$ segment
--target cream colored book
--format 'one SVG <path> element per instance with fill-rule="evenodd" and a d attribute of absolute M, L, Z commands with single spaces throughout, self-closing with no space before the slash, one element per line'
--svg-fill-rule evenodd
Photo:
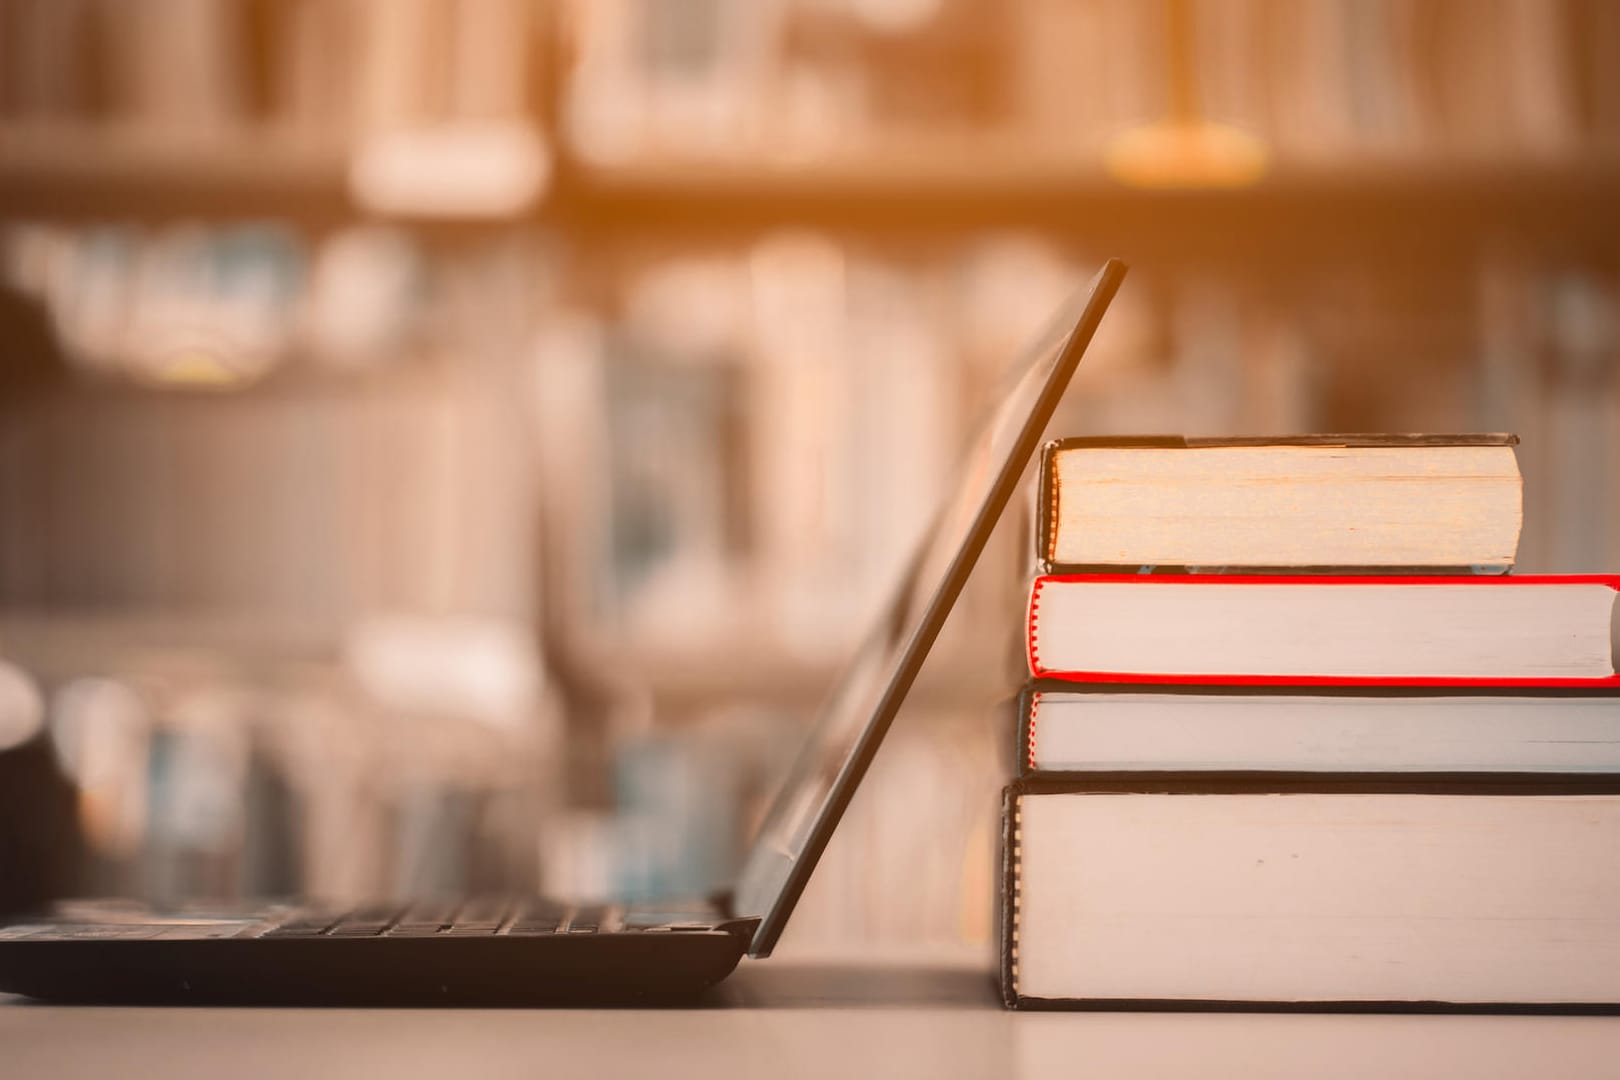
<path fill-rule="evenodd" d="M 1525 794 L 1503 785 L 1478 793 L 1327 790 L 1190 792 L 1092 791 L 1023 782 L 1008 789 L 1002 977 L 1005 1000 L 1010 1007 L 1139 1007 L 1151 1003 L 1380 1007 L 1613 1007 L 1620 1001 L 1620 799 L 1612 779 L 1579 794 Z"/>
<path fill-rule="evenodd" d="M 1049 568 L 1347 569 L 1360 568 L 1506 572 L 1514 563 L 1522 521 L 1522 480 L 1515 454 L 1516 435 L 1333 435 L 1227 439 L 1168 437 L 1061 440 L 1047 445 L 1042 460 L 1037 557 Z"/>
<path fill-rule="evenodd" d="M 1011 705 L 1018 730 L 1018 775 L 1050 778 L 1129 774 L 1173 775 L 1318 774 L 1485 775 L 1620 775 L 1620 693 L 1558 690 L 1459 691 L 1454 688 L 1386 687 L 1265 689 L 1225 686 L 1088 685 L 1036 681 Z"/>

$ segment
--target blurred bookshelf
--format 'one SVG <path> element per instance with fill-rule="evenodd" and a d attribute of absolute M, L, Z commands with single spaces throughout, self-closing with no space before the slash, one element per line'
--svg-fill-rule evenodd
<path fill-rule="evenodd" d="M 1330 258 L 1351 246 L 1475 251 L 1483 241 L 1522 238 L 1587 247 L 1612 239 L 1620 223 L 1611 194 L 1620 178 L 1620 107 L 1614 103 L 1620 17 L 1604 2 L 1458 4 L 1449 0 L 1346 0 L 1275 11 L 1263 0 L 1175 0 L 1161 5 L 1102 0 L 1021 0 L 998 14 L 959 0 L 917 2 L 915 24 L 884 21 L 889 4 L 689 1 L 660 16 L 643 0 L 589 4 L 500 0 L 465 7 L 448 0 L 268 4 L 247 0 L 210 5 L 161 0 L 140 17 L 86 1 L 9 0 L 13 76 L 0 103 L 0 215 L 56 221 L 274 217 L 320 227 L 347 220 L 408 218 L 424 232 L 538 225 L 585 242 L 655 229 L 700 236 L 804 225 L 866 235 L 958 235 L 1004 227 L 1144 249 L 1152 256 L 1302 257 L 1301 230 Z M 495 208 L 378 205 L 357 179 L 361 161 L 400 132 L 441 137 L 471 130 L 543 143 L 544 177 L 532 195 Z M 115 31 L 148 20 L 181 19 L 195 31 L 167 65 L 164 43 L 143 32 L 116 41 Z M 64 41 L 78 62 L 44 71 L 27 56 Z M 427 175 L 443 160 L 430 137 L 400 160 Z M 1232 151 L 1204 145 L 1204 127 L 1248 140 Z M 94 75 L 85 56 L 126 54 L 109 74 Z M 1132 158 L 1121 136 L 1169 136 Z M 1167 67 L 1176 53 L 1192 68 L 1181 91 Z"/>
<path fill-rule="evenodd" d="M 1620 180 L 1620 151 L 1581 154 L 1560 160 L 1459 158 L 1283 167 L 1241 188 L 1144 189 L 1123 183 L 1100 168 L 1093 155 L 1056 153 L 1023 139 L 967 138 L 929 141 L 886 160 L 863 154 L 798 164 L 634 164 L 602 168 L 563 157 L 546 199 L 527 212 L 488 219 L 427 216 L 415 223 L 425 233 L 540 227 L 588 240 L 657 230 L 710 236 L 795 225 L 864 234 L 968 235 L 988 229 L 1026 229 L 1093 242 L 1153 242 L 1161 231 L 1174 231 L 1176 250 L 1245 259 L 1258 247 L 1275 252 L 1304 225 L 1319 243 L 1354 233 L 1397 247 L 1412 245 L 1412 221 L 1421 219 L 1435 231 L 1421 241 L 1433 247 L 1525 236 L 1553 242 L 1612 242 L 1620 225 L 1612 194 Z M 52 131 L 0 132 L 0 213 L 13 220 L 92 221 L 228 220 L 276 217 L 321 228 L 352 220 L 400 220 L 359 207 L 347 186 L 349 158 L 341 148 L 262 139 L 213 137 L 195 145 L 92 130 Z M 1243 222 L 1243 243 L 1233 240 L 1231 221 Z"/>
<path fill-rule="evenodd" d="M 154 730 L 169 730 L 175 655 L 214 657 L 185 687 L 234 687 L 234 717 L 297 712 L 386 743 L 389 717 L 444 730 L 533 772 L 527 792 L 493 764 L 368 795 L 362 782 L 320 805 L 362 807 L 369 845 L 398 849 L 348 870 L 330 848 L 306 876 L 337 896 L 447 882 L 473 863 L 582 892 L 712 885 L 677 876 L 654 818 L 740 833 L 759 789 L 883 594 L 953 468 L 950 457 L 1018 346 L 1105 255 L 1124 256 L 1134 273 L 1063 406 L 1062 431 L 1224 434 L 1321 430 L 1518 430 L 1527 484 L 1525 569 L 1597 571 L 1620 564 L 1620 307 L 1620 2 L 1595 0 L 286 0 L 0 0 L 0 271 L 63 355 L 34 374 L 0 374 L 0 657 L 23 664 L 52 695 L 86 677 L 146 688 Z M 821 936 L 988 936 L 988 850 L 992 801 L 943 808 L 917 792 L 992 791 L 987 706 L 1014 680 L 1010 643 L 1029 547 L 1009 520 L 917 688 L 917 730 L 861 799 L 808 923 Z M 859 872 L 884 836 L 926 849 L 938 826 L 965 854 L 926 865 L 933 907 L 900 919 Z M 732 801 L 681 801 L 640 772 L 650 760 Z M 497 691 L 483 712 L 442 708 L 466 667 Z M 733 852 L 708 851 L 698 863 L 722 875 Z M 642 869 L 603 869 L 597 846 Z"/>
<path fill-rule="evenodd" d="M 345 155 L 342 146 L 318 146 L 245 132 L 194 137 L 156 135 L 76 123 L 12 126 L 0 131 L 0 205 L 9 219 L 68 221 L 282 218 L 313 222 L 345 220 L 355 214 L 345 192 Z"/>

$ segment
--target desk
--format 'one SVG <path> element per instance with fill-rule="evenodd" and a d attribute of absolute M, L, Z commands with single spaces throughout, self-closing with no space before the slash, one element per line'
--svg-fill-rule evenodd
<path fill-rule="evenodd" d="M 1008 1013 L 999 1008 L 986 970 L 963 962 L 867 966 L 774 959 L 748 963 L 716 993 L 694 1008 L 653 1010 L 128 1008 L 54 1006 L 0 996 L 0 1078 L 66 1077 L 256 1080 L 261 1077 L 480 1080 L 503 1077 L 623 1076 L 659 1080 L 713 1080 L 717 1077 L 1085 1078 L 1178 1077 L 1445 1078 L 1620 1077 L 1620 1017 L 1059 1013 Z"/>

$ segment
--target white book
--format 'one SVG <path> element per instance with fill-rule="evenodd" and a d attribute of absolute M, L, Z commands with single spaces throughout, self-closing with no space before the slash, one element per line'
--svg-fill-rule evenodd
<path fill-rule="evenodd" d="M 1609 1006 L 1620 1004 L 1620 795 L 1308 793 L 1274 794 L 1031 793 L 1014 787 L 1008 794 L 1008 876 L 1003 918 L 1003 987 L 1008 1005 L 1040 1007 L 1157 1002 L 1298 1003 L 1512 1006 Z"/>
<path fill-rule="evenodd" d="M 1177 692 L 1151 688 L 1049 689 L 1037 684 L 1018 700 L 1019 774 L 1148 772 L 1211 773 L 1282 772 L 1329 773 L 1495 773 L 1620 774 L 1620 695 L 1551 693 L 1529 694 L 1426 694 L 1412 690 L 1346 693 L 1256 693 L 1228 687 L 1185 688 Z"/>

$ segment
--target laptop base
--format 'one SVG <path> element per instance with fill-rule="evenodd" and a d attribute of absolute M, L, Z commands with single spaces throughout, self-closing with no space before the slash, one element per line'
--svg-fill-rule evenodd
<path fill-rule="evenodd" d="M 646 1005 L 687 1002 L 735 970 L 758 921 L 753 919 L 637 925 L 616 930 L 522 934 L 503 931 L 461 936 L 445 931 L 423 936 L 273 936 L 254 927 L 246 936 L 223 936 L 225 924 L 190 926 L 127 918 L 115 924 L 64 923 L 9 927 L 0 939 L 0 991 L 56 1001 L 138 1004 L 470 1005 L 615 1004 Z"/>

